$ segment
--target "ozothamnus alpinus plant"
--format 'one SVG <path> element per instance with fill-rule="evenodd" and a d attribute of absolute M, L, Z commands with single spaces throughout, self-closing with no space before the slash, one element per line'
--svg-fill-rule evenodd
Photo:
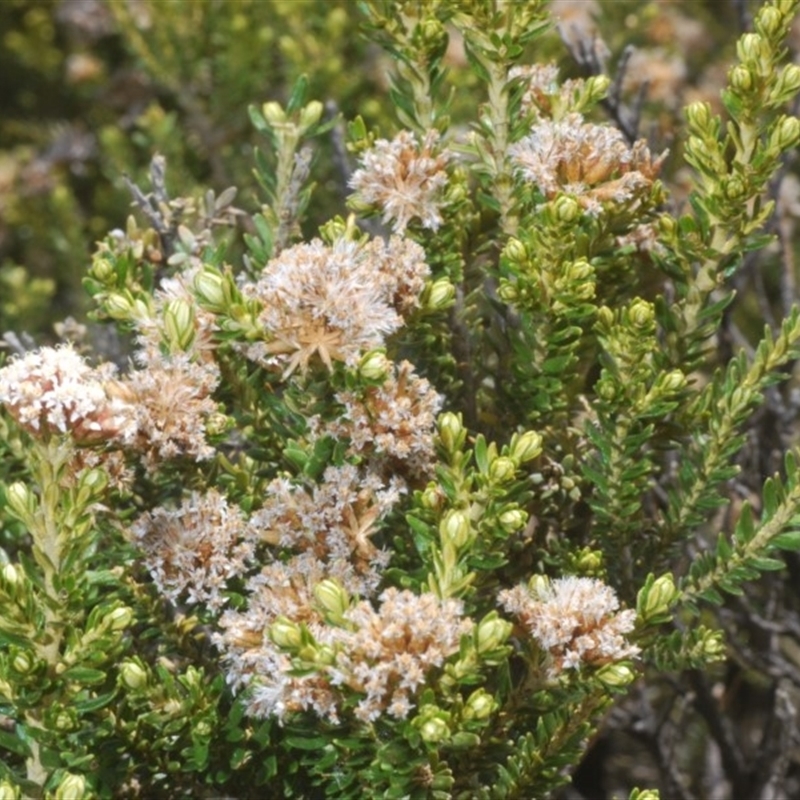
<path fill-rule="evenodd" d="M 780 550 L 800 548 L 800 477 L 793 452 L 763 487 L 758 515 L 745 502 L 729 530 L 714 512 L 728 502 L 747 421 L 800 350 L 800 313 L 794 311 L 753 349 L 719 365 L 715 338 L 733 301 L 732 280 L 747 253 L 767 245 L 768 191 L 788 152 L 800 142 L 800 121 L 785 110 L 800 88 L 800 67 L 785 63 L 784 40 L 800 0 L 764 4 L 740 44 L 724 96 L 725 122 L 704 102 L 689 106 L 683 152 L 695 175 L 689 208 L 673 215 L 661 176 L 670 155 L 626 138 L 595 111 L 609 80 L 560 80 L 555 66 L 528 63 L 548 25 L 544 3 L 363 2 L 368 32 L 398 59 L 392 90 L 402 128 L 382 138 L 357 119 L 350 124 L 352 215 L 335 217 L 305 242 L 300 227 L 311 201 L 314 142 L 332 127 L 301 81 L 288 104 L 250 109 L 266 148 L 254 159 L 265 202 L 253 215 L 233 207 L 234 190 L 196 199 L 168 197 L 163 160 L 154 159 L 152 192 L 132 187 L 141 218 L 100 242 L 85 282 L 100 320 L 116 324 L 131 340 L 131 365 L 118 369 L 69 344 L 16 356 L 0 370 L 8 448 L 26 467 L 4 484 L 6 539 L 0 574 L 0 694 L 3 797 L 156 796 L 467 798 L 543 798 L 568 779 L 605 710 L 639 677 L 659 670 L 702 669 L 725 656 L 725 644 L 707 609 L 763 572 L 781 569 Z M 443 54 L 456 34 L 486 92 L 471 124 L 449 120 Z M 232 231 L 243 220 L 245 256 L 232 264 Z M 657 797 L 656 790 L 632 791 L 631 798 Z"/>

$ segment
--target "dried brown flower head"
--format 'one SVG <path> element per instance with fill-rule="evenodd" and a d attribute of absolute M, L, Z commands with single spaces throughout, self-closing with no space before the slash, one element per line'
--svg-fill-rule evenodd
<path fill-rule="evenodd" d="M 644 140 L 639 140 L 629 147 L 618 129 L 584 122 L 581 114 L 571 114 L 559 121 L 543 120 L 533 126 L 531 133 L 509 148 L 511 160 L 520 176 L 536 185 L 548 200 L 560 193 L 572 194 L 592 215 L 601 213 L 606 203 L 614 205 L 630 205 L 646 198 L 659 174 L 666 152 L 654 160 Z"/>

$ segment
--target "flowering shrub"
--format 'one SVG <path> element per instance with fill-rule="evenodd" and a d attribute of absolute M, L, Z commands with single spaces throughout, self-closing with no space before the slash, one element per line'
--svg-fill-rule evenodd
<path fill-rule="evenodd" d="M 4 441 L 16 472 L 3 486 L 7 546 L 0 554 L 0 698 L 3 796 L 514 798 L 547 796 L 568 780 L 607 710 L 639 680 L 677 670 L 703 671 L 725 656 L 725 640 L 711 610 L 800 548 L 800 475 L 793 455 L 744 503 L 736 493 L 746 423 L 800 351 L 798 310 L 724 361 L 723 332 L 744 255 L 769 246 L 770 186 L 800 138 L 800 121 L 785 110 L 800 89 L 800 67 L 784 63 L 784 42 L 800 0 L 767 2 L 741 40 L 723 97 L 728 125 L 703 101 L 689 105 L 683 155 L 692 172 L 689 203 L 682 209 L 659 178 L 670 154 L 611 126 L 596 109 L 610 85 L 603 75 L 560 82 L 555 67 L 526 65 L 531 44 L 548 33 L 543 3 L 364 3 L 369 34 L 398 61 L 392 89 L 402 129 L 391 139 L 378 138 L 359 118 L 349 124 L 351 215 L 331 218 L 309 242 L 299 232 L 310 202 L 313 144 L 335 125 L 299 83 L 288 103 L 251 107 L 251 120 L 267 143 L 254 159 L 265 202 L 251 215 L 233 206 L 236 193 L 169 199 L 161 157 L 153 160 L 151 193 L 132 187 L 141 218 L 100 241 L 85 281 L 98 320 L 117 327 L 130 341 L 130 363 L 112 366 L 79 341 L 16 355 L 0 369 Z M 458 35 L 485 96 L 469 129 L 451 123 L 442 91 L 448 34 Z M 631 789 L 631 799 L 658 796 L 653 788 Z M 243 253 L 231 233 L 243 228 Z M 733 499 L 730 518 L 715 513 Z"/>

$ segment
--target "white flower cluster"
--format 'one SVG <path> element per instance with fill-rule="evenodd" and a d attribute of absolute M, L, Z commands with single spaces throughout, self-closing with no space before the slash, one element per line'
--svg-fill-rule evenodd
<path fill-rule="evenodd" d="M 391 223 L 395 233 L 403 233 L 412 219 L 419 219 L 424 228 L 437 230 L 443 221 L 440 211 L 442 194 L 448 179 L 446 168 L 450 155 L 446 150 L 436 152 L 439 135 L 437 131 L 431 130 L 420 145 L 413 133 L 403 130 L 390 141 L 383 139 L 377 140 L 372 148 L 363 155 L 360 168 L 353 173 L 349 186 L 355 190 L 354 200 L 365 204 L 376 206 L 383 211 L 383 223 Z"/>
<path fill-rule="evenodd" d="M 243 286 L 243 294 L 263 304 L 259 318 L 268 340 L 247 348 L 247 356 L 266 365 L 280 367 L 287 376 L 296 370 L 306 371 L 315 356 L 330 370 L 334 361 L 354 364 L 363 353 L 382 346 L 386 337 L 403 326 L 403 314 L 418 304 L 418 296 L 429 273 L 422 247 L 409 240 L 394 236 L 387 242 L 377 239 L 364 243 L 341 238 L 329 246 L 318 239 L 287 249 L 267 264 L 257 282 Z"/>
<path fill-rule="evenodd" d="M 114 438 L 129 439 L 136 431 L 132 405 L 125 399 L 116 395 L 113 378 L 115 367 L 109 363 L 97 368 L 91 368 L 70 344 L 54 348 L 46 347 L 14 359 L 0 370 L 0 401 L 21 426 L 34 434 L 71 433 L 76 440 L 82 442 L 99 441 Z"/>
<path fill-rule="evenodd" d="M 529 587 L 522 585 L 500 592 L 498 599 L 504 608 L 519 618 L 525 628 L 549 656 L 548 676 L 555 679 L 563 670 L 572 669 L 576 670 L 587 665 L 600 666 L 637 655 L 640 651 L 638 647 L 627 643 L 622 635 L 633 631 L 636 615 L 634 610 L 619 611 L 619 602 L 613 589 L 597 579 L 570 576 L 552 581 L 537 576 Z"/>

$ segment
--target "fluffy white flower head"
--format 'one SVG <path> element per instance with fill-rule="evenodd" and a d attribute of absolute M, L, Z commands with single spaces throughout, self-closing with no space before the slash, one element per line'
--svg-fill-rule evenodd
<path fill-rule="evenodd" d="M 0 401 L 21 426 L 34 434 L 71 433 L 77 441 L 85 442 L 128 436 L 135 430 L 131 407 L 125 399 L 115 395 L 112 378 L 114 367 L 108 363 L 99 368 L 91 368 L 70 344 L 54 348 L 46 347 L 26 354 L 13 360 L 0 371 Z"/>
<path fill-rule="evenodd" d="M 585 665 L 600 666 L 637 655 L 639 648 L 626 642 L 623 635 L 633 630 L 636 616 L 635 610 L 619 611 L 619 602 L 613 589 L 597 579 L 570 576 L 552 581 L 537 575 L 528 586 L 520 586 L 501 592 L 498 598 L 503 607 L 518 618 L 530 634 L 549 655 L 548 677 L 554 678 L 567 669 L 579 669 Z"/>
<path fill-rule="evenodd" d="M 349 184 L 356 192 L 355 199 L 368 205 L 375 205 L 383 211 L 383 223 L 392 224 L 393 231 L 401 234 L 412 219 L 419 219 L 424 228 L 437 230 L 442 222 L 440 210 L 442 191 L 447 182 L 446 165 L 449 159 L 447 151 L 434 152 L 440 134 L 432 129 L 420 145 L 413 133 L 403 130 L 390 141 L 383 139 L 376 141 L 374 147 L 363 155 L 360 168 L 353 173 Z"/>

